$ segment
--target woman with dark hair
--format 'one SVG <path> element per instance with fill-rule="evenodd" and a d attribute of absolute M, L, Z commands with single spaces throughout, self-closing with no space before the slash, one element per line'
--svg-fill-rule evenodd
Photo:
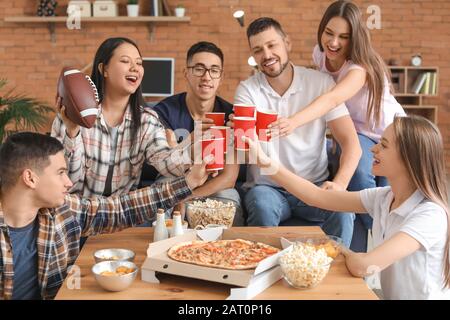
<path fill-rule="evenodd" d="M 141 54 L 136 44 L 132 40 L 125 38 L 109 38 L 102 43 L 96 53 L 93 64 L 91 77 L 99 92 L 100 111 L 93 127 L 89 129 L 76 125 L 65 116 L 65 107 L 60 105 L 59 98 L 57 104 L 60 111 L 53 123 L 52 134 L 62 142 L 65 148 L 65 153 L 69 160 L 69 176 L 74 185 L 70 191 L 78 193 L 86 197 L 97 195 L 107 196 L 125 193 L 137 188 L 144 161 L 152 165 L 162 174 L 166 176 L 179 176 L 183 175 L 189 164 L 183 165 L 181 150 L 186 144 L 177 149 L 171 149 L 167 142 L 165 131 L 156 114 L 148 108 L 144 108 L 145 103 L 142 96 L 141 83 L 144 73 Z"/>

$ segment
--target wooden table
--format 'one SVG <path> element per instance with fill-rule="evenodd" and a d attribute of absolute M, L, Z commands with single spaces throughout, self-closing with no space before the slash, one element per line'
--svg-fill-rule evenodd
<path fill-rule="evenodd" d="M 102 235 L 89 238 L 75 263 L 80 269 L 81 276 L 79 289 L 68 289 L 76 283 L 68 276 L 55 298 L 61 300 L 98 299 L 124 300 L 129 299 L 161 299 L 165 300 L 174 299 L 178 300 L 187 299 L 193 300 L 218 299 L 225 299 L 229 294 L 231 286 L 207 281 L 165 274 L 158 274 L 161 284 L 153 284 L 142 281 L 140 272 L 131 286 L 127 290 L 120 292 L 107 292 L 97 284 L 91 270 L 94 263 L 93 253 L 97 250 L 107 248 L 125 248 L 133 250 L 136 254 L 135 263 L 140 267 L 145 260 L 147 247 L 153 236 L 153 228 L 132 228 L 114 234 Z M 344 257 L 340 255 L 332 265 L 328 274 L 321 284 L 311 290 L 298 290 L 291 287 L 282 279 L 263 292 L 255 297 L 255 299 L 271 299 L 275 300 L 300 299 L 377 299 L 376 295 L 370 290 L 362 279 L 351 276 L 345 265 Z M 232 229 L 249 232 L 254 234 L 258 233 L 281 236 L 290 239 L 301 236 L 316 236 L 322 234 L 321 228 L 317 227 L 241 227 Z"/>

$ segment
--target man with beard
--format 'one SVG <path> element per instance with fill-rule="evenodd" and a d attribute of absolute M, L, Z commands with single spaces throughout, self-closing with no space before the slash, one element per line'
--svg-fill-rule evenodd
<path fill-rule="evenodd" d="M 252 22 L 247 29 L 247 35 L 251 52 L 261 72 L 240 83 L 235 94 L 235 103 L 256 105 L 257 110 L 269 110 L 277 112 L 279 116 L 288 117 L 297 112 L 335 85 L 331 76 L 311 69 L 293 65 L 290 61 L 291 42 L 279 23 L 271 18 L 263 17 Z M 271 156 L 276 158 L 281 164 L 298 175 L 326 189 L 345 190 L 356 168 L 361 155 L 361 151 L 354 125 L 344 104 L 340 104 L 322 117 L 296 129 L 290 135 L 274 140 L 268 144 L 271 151 Z M 244 199 L 244 203 L 248 213 L 248 225 L 276 226 L 292 217 L 301 219 L 299 223 L 309 225 L 319 225 L 328 234 L 340 237 L 348 248 L 352 238 L 354 214 L 329 212 L 318 208 L 308 206 L 276 184 L 254 165 L 250 165 L 247 174 L 247 180 L 245 187 L 249 189 Z M 326 126 L 342 149 L 339 169 L 331 181 L 327 181 L 329 177 L 326 147 Z"/>

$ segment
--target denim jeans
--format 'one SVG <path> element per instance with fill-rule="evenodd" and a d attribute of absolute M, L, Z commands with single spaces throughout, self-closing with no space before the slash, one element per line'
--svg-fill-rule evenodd
<path fill-rule="evenodd" d="M 373 156 L 371 149 L 376 143 L 375 141 L 364 135 L 358 133 L 358 137 L 362 151 L 362 155 L 355 172 L 347 188 L 348 191 L 358 191 L 370 188 L 389 186 L 386 177 L 374 176 L 372 173 Z M 329 159 L 334 169 L 333 171 L 336 172 L 339 162 L 341 151 L 338 145 L 334 155 L 329 155 Z M 362 214 L 358 216 L 363 222 L 363 223 L 367 230 L 372 228 L 372 218 L 367 214 Z"/>
<path fill-rule="evenodd" d="M 277 226 L 282 222 L 292 217 L 298 218 L 305 220 L 311 224 L 320 226 L 326 234 L 340 237 L 348 248 L 352 240 L 354 213 L 337 213 L 309 206 L 288 192 L 283 189 L 266 185 L 257 185 L 249 190 L 245 196 L 244 203 L 248 213 L 248 226 Z"/>

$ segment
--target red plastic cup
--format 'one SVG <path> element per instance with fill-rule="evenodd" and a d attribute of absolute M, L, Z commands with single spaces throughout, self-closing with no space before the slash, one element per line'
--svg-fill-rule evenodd
<path fill-rule="evenodd" d="M 234 117 L 234 144 L 236 150 L 243 150 L 245 151 L 250 150 L 248 144 L 241 140 L 244 135 L 250 139 L 254 139 L 254 133 L 255 129 L 256 119 L 251 117 Z"/>
<path fill-rule="evenodd" d="M 252 105 L 236 104 L 233 107 L 235 117 L 255 117 L 255 114 L 256 106 Z"/>
<path fill-rule="evenodd" d="M 268 125 L 277 120 L 278 114 L 277 112 L 269 110 L 257 110 L 256 123 L 256 131 L 260 141 L 270 141 L 271 137 L 266 135 L 268 134 L 266 132 Z"/>
<path fill-rule="evenodd" d="M 214 125 L 217 126 L 223 126 L 225 122 L 225 113 L 213 112 L 207 112 L 209 113 L 205 113 L 205 118 L 211 119 L 214 121 Z"/>
<path fill-rule="evenodd" d="M 210 129 L 213 136 L 217 138 L 224 138 L 223 147 L 224 152 L 226 155 L 228 147 L 230 139 L 230 132 L 231 128 L 226 126 L 211 126 Z"/>
<path fill-rule="evenodd" d="M 207 139 L 202 139 L 202 159 L 206 158 L 208 155 L 212 154 L 214 157 L 214 161 L 206 166 L 206 171 L 214 171 L 223 170 L 224 166 L 224 155 L 223 144 L 224 138 L 213 138 Z"/>

